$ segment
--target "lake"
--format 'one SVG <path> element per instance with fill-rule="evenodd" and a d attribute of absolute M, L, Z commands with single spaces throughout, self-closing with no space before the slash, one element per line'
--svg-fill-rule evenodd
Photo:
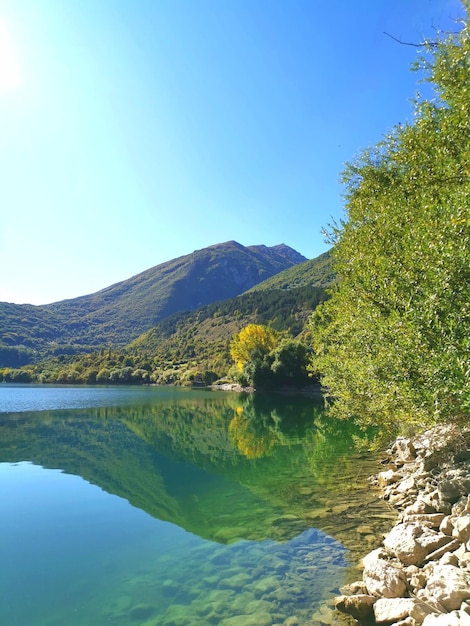
<path fill-rule="evenodd" d="M 300 396 L 263 396 L 161 387 L 60 387 L 0 384 L 0 624 L 11 626 L 209 626 L 261 626 L 320 623 L 328 602 L 342 584 L 352 578 L 357 559 L 379 543 L 378 535 L 389 527 L 391 515 L 369 487 L 367 477 L 376 470 L 376 458 L 367 451 L 373 437 L 349 423 L 326 419 L 320 402 Z"/>

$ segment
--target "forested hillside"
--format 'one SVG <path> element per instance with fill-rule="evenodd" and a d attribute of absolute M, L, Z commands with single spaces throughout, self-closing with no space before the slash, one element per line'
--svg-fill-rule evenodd
<path fill-rule="evenodd" d="M 337 279 L 332 264 L 331 249 L 317 257 L 294 266 L 252 287 L 249 291 L 258 291 L 272 289 L 290 289 L 309 286 L 326 288 L 332 286 Z"/>
<path fill-rule="evenodd" d="M 47 356 L 88 352 L 104 346 L 124 346 L 161 320 L 178 311 L 191 310 L 212 302 L 236 296 L 263 280 L 306 259 L 296 251 L 283 244 L 271 247 L 261 245 L 245 247 L 232 241 L 203 249 L 156 266 L 129 279 L 106 288 L 97 293 L 44 306 L 20 305 L 0 303 L 0 366 L 17 367 Z"/>
<path fill-rule="evenodd" d="M 303 336 L 305 343 L 309 341 L 306 335 L 306 323 L 311 313 L 327 296 L 324 289 L 317 287 L 303 287 L 289 290 L 272 290 L 250 293 L 202 307 L 195 311 L 177 313 L 161 321 L 157 325 L 124 348 L 104 348 L 88 354 L 71 356 L 63 355 L 45 360 L 33 366 L 26 367 L 21 370 L 24 380 L 36 380 L 43 382 L 80 383 L 139 383 L 146 382 L 190 384 L 195 381 L 209 383 L 228 372 L 232 365 L 229 349 L 230 342 L 234 334 L 250 323 L 265 324 L 291 337 Z"/>

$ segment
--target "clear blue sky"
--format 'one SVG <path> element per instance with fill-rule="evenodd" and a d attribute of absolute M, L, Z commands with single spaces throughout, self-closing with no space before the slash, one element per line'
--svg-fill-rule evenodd
<path fill-rule="evenodd" d="M 321 231 L 331 220 L 343 217 L 340 178 L 344 163 L 380 139 L 394 124 L 411 119 L 411 99 L 419 87 L 417 74 L 409 71 L 417 49 L 395 43 L 384 31 L 414 43 L 434 34 L 434 28 L 453 29 L 451 20 L 464 12 L 458 0 L 69 0 L 0 0 L 0 301 L 41 304 L 91 293 L 172 258 L 233 238 L 244 245 L 286 243 L 310 259 L 328 249 Z"/>

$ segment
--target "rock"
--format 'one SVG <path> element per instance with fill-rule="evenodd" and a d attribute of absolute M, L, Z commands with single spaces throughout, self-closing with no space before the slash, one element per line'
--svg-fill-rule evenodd
<path fill-rule="evenodd" d="M 428 554 L 440 548 L 451 541 L 451 538 L 441 533 L 437 533 L 429 529 L 418 524 L 410 523 L 396 525 L 383 541 L 384 545 L 386 549 L 400 560 L 405 565 L 418 565 L 423 563 Z"/>
<path fill-rule="evenodd" d="M 411 523 L 418 524 L 422 526 L 426 526 L 430 528 L 434 528 L 439 529 L 441 524 L 445 518 L 445 515 L 442 513 L 436 513 L 424 514 L 426 513 L 410 514 L 405 512 L 402 519 L 403 523 Z"/>
<path fill-rule="evenodd" d="M 433 552 L 427 555 L 424 562 L 427 562 L 440 559 L 444 554 L 451 552 L 455 550 L 459 547 L 460 543 L 459 541 L 454 539 L 449 541 Z"/>
<path fill-rule="evenodd" d="M 431 614 L 426 617 L 422 623 L 422 626 L 463 626 L 462 621 L 461 623 L 459 612 L 455 611 L 450 613 L 438 614 Z"/>
<path fill-rule="evenodd" d="M 443 519 L 439 527 L 440 532 L 449 536 L 452 536 L 453 528 L 454 528 L 453 523 L 453 522 L 455 518 L 453 515 L 448 515 L 443 518 Z"/>
<path fill-rule="evenodd" d="M 343 596 L 337 599 L 337 608 L 361 620 L 374 620 L 376 624 L 405 626 L 470 626 L 470 429 L 453 426 L 438 426 L 413 439 L 399 438 L 391 449 L 392 458 L 387 460 L 394 469 L 379 473 L 377 482 L 383 488 L 383 498 L 398 510 L 403 510 L 398 521 L 383 542 L 383 547 L 373 551 L 363 559 L 363 585 L 355 583 L 342 589 Z M 362 539 L 366 533 L 367 525 L 364 521 L 356 530 Z M 361 611 L 370 617 L 361 617 Z"/>
<path fill-rule="evenodd" d="M 267 613 L 256 613 L 249 615 L 243 615 L 235 616 L 224 619 L 220 622 L 220 626 L 239 626 L 243 623 L 243 626 L 272 626 L 272 617 Z"/>
<path fill-rule="evenodd" d="M 458 567 L 459 563 L 459 560 L 456 554 L 450 552 L 446 552 L 439 560 L 440 565 L 452 565 Z"/>
<path fill-rule="evenodd" d="M 465 611 L 460 610 L 459 613 L 460 620 L 461 626 L 470 626 L 470 615 Z"/>
<path fill-rule="evenodd" d="M 366 584 L 362 581 L 355 581 L 355 582 L 343 586 L 339 589 L 342 595 L 367 594 Z"/>
<path fill-rule="evenodd" d="M 439 564 L 434 567 L 430 576 L 429 576 L 425 590 L 426 595 L 430 600 L 440 603 L 448 611 L 452 611 L 459 608 L 462 602 L 470 599 L 470 572 L 463 570 L 452 565 L 443 565 Z"/>
<path fill-rule="evenodd" d="M 421 569 L 417 569 L 417 571 L 410 576 L 409 581 L 410 585 L 414 591 L 424 588 L 426 584 L 427 578 L 425 572 Z"/>
<path fill-rule="evenodd" d="M 436 513 L 435 508 L 428 502 L 424 498 L 421 493 L 417 498 L 414 503 L 409 506 L 405 509 L 404 514 L 408 515 L 419 514 L 431 514 Z"/>
<path fill-rule="evenodd" d="M 403 475 L 396 471 L 391 469 L 386 471 L 380 472 L 377 477 L 379 486 L 384 487 L 396 483 L 402 479 Z"/>
<path fill-rule="evenodd" d="M 469 615 L 470 617 L 470 603 L 464 601 L 461 606 L 460 609 L 460 611 L 465 613 Z"/>
<path fill-rule="evenodd" d="M 409 476 L 401 481 L 397 486 L 396 490 L 400 493 L 408 493 L 408 492 L 416 487 L 415 480 L 413 476 Z"/>
<path fill-rule="evenodd" d="M 470 512 L 470 495 L 466 496 L 462 496 L 452 507 L 452 515 L 462 515 Z"/>
<path fill-rule="evenodd" d="M 456 503 L 461 496 L 467 496 L 470 492 L 470 478 L 456 478 L 454 479 L 445 479 L 439 482 L 438 488 L 438 492 L 440 500 L 446 501 L 452 504 Z"/>
<path fill-rule="evenodd" d="M 416 623 L 420 623 L 424 620 L 425 616 L 431 613 L 432 609 L 424 602 L 415 598 L 379 598 L 373 606 L 374 617 L 377 624 L 383 624 L 392 623 L 410 617 L 414 619 Z"/>
<path fill-rule="evenodd" d="M 411 461 L 416 458 L 416 450 L 412 441 L 408 438 L 398 438 L 395 442 L 391 450 L 392 454 L 396 455 L 399 461 L 406 463 Z"/>
<path fill-rule="evenodd" d="M 453 528 L 452 535 L 458 539 L 462 542 L 467 542 L 470 538 L 470 515 L 467 514 L 463 516 L 457 517 L 453 522 Z"/>
<path fill-rule="evenodd" d="M 365 594 L 357 594 L 359 595 L 347 596 L 343 595 L 336 598 L 335 601 L 335 608 L 340 611 L 351 616 L 360 621 L 370 619 L 373 615 L 373 606 L 377 599 L 376 597 Z"/>
<path fill-rule="evenodd" d="M 363 574 L 363 578 L 369 595 L 393 598 L 402 596 L 406 590 L 406 581 L 404 573 L 397 564 L 389 560 L 386 554 L 379 548 L 368 554 L 363 560 L 364 569 Z"/>

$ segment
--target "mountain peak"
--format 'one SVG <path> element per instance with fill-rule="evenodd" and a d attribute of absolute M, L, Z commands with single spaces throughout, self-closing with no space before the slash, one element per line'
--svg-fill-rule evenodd
<path fill-rule="evenodd" d="M 77 352 L 105 345 L 119 346 L 124 345 L 155 325 L 159 321 L 177 312 L 193 310 L 205 305 L 237 296 L 270 277 L 305 260 L 303 256 L 284 244 L 271 247 L 260 245 L 246 247 L 233 240 L 211 246 L 160 264 L 130 278 L 105 288 L 95 293 L 29 309 L 24 305 L 16 305 L 12 311 L 0 303 L 0 317 L 9 320 L 0 331 L 0 348 L 4 345 L 14 348 L 20 345 L 46 353 L 54 347 L 54 351 L 72 347 Z"/>

